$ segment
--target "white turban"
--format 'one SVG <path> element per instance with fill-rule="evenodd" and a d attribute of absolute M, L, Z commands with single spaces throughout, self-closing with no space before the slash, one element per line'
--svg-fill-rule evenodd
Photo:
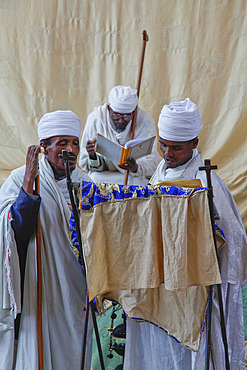
<path fill-rule="evenodd" d="M 109 104 L 112 110 L 119 113 L 125 114 L 133 112 L 138 103 L 137 90 L 132 89 L 130 86 L 125 86 L 121 85 L 112 88 L 109 94 Z"/>
<path fill-rule="evenodd" d="M 174 102 L 169 105 L 165 105 L 162 109 L 159 118 L 158 124 L 159 136 L 165 140 L 174 141 L 188 141 L 198 136 L 198 135 L 202 128 L 201 117 L 198 109 L 196 105 L 188 97 L 184 101 L 178 102 Z"/>
<path fill-rule="evenodd" d="M 64 110 L 60 110 L 48 113 L 47 113 L 41 118 L 38 124 L 38 135 L 40 141 L 46 139 L 56 136 L 74 136 L 78 138 L 80 137 L 81 128 L 81 124 L 80 120 L 75 113 L 69 110 L 63 111 Z"/>

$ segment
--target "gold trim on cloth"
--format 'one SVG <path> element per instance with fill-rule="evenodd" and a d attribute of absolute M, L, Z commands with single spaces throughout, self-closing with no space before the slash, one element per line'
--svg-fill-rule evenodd
<path fill-rule="evenodd" d="M 158 184 L 158 185 L 173 186 L 185 187 L 192 188 L 201 188 L 202 186 L 201 180 L 199 179 L 180 179 L 182 180 L 165 181 Z"/>
<path fill-rule="evenodd" d="M 215 250 L 211 227 L 207 196 L 207 191 L 203 189 L 183 196 L 165 195 L 148 198 L 133 198 L 107 202 L 98 204 L 89 211 L 80 211 L 80 224 L 87 275 L 88 288 L 90 300 L 97 297 L 97 302 L 100 306 L 102 298 L 114 299 L 120 302 L 128 316 L 143 319 L 160 326 L 184 345 L 194 350 L 198 350 L 199 346 L 201 328 L 204 320 L 207 300 L 207 290 L 206 286 L 221 283 L 221 279 Z"/>

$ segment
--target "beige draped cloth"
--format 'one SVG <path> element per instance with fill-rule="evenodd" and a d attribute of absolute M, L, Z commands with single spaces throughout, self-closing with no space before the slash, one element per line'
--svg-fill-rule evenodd
<path fill-rule="evenodd" d="M 137 318 L 151 322 L 161 327 L 183 344 L 194 350 L 198 350 L 201 330 L 206 308 L 207 298 L 207 286 L 220 283 L 221 279 L 213 240 L 208 207 L 207 192 L 203 189 L 196 192 L 191 191 L 182 196 L 172 195 L 161 195 L 144 198 L 133 197 L 128 199 L 120 199 L 97 204 L 90 210 L 80 212 L 80 225 L 83 243 L 83 249 L 87 273 L 87 280 L 90 300 L 97 297 L 98 307 L 102 310 L 102 298 L 114 299 L 120 302 L 128 316 Z M 98 184 L 103 194 L 111 191 L 112 185 Z M 85 201 L 82 195 L 81 201 Z"/>

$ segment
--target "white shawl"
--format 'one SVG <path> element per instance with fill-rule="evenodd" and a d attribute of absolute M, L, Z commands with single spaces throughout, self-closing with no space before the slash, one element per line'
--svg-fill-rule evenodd
<path fill-rule="evenodd" d="M 230 364 L 230 368 L 244 370 L 244 358 L 245 354 L 244 343 L 243 311 L 241 289 L 241 284 L 245 284 L 247 277 L 247 240 L 245 230 L 237 208 L 232 196 L 224 183 L 216 174 L 212 171 L 212 181 L 214 196 L 214 203 L 220 216 L 219 225 L 225 233 L 226 243 L 220 252 L 220 266 L 222 281 L 221 287 L 225 317 Z M 124 366 L 124 370 L 130 370 L 134 368 L 138 370 L 160 369 L 164 367 L 168 370 L 192 370 L 203 369 L 205 365 L 206 337 L 205 329 L 201 339 L 199 352 L 193 352 L 183 347 L 159 328 L 146 322 L 140 323 L 127 319 L 127 333 Z M 213 362 L 215 367 L 210 363 L 210 369 L 225 369 L 225 358 L 222 340 L 217 290 L 214 286 L 212 306 L 212 326 L 211 330 Z M 183 172 L 179 174 L 179 178 L 190 179 L 199 178 L 205 188 L 207 185 L 205 172 L 197 170 L 203 163 L 199 152 L 185 167 Z M 156 184 L 165 180 L 166 165 L 163 159 L 159 165 L 150 182 Z"/>
<path fill-rule="evenodd" d="M 83 133 L 81 144 L 80 158 L 79 163 L 82 169 L 86 171 L 90 171 L 88 164 L 88 154 L 85 148 L 87 141 L 96 138 L 98 132 L 99 133 L 116 143 L 120 144 L 116 131 L 112 128 L 106 103 L 102 106 L 96 107 L 93 112 L 89 114 Z M 157 151 L 157 138 L 154 143 L 152 153 L 147 156 L 137 160 L 138 165 L 138 169 L 136 173 L 130 172 L 128 184 L 133 184 L 145 186 L 152 175 L 161 159 Z M 107 166 L 110 171 L 102 171 L 102 169 L 91 171 L 87 174 L 93 179 L 93 181 L 98 183 L 102 182 L 124 184 L 124 171 L 109 159 L 104 157 Z M 153 120 L 149 114 L 140 108 L 138 108 L 137 118 L 136 122 L 134 138 L 145 138 L 155 136 L 157 135 L 155 125 Z M 121 136 L 121 145 L 125 144 L 128 141 L 127 136 L 124 144 L 122 141 L 122 134 Z"/>
<path fill-rule="evenodd" d="M 67 368 L 76 369 L 80 367 L 84 315 L 83 310 L 85 302 L 85 285 L 82 270 L 71 249 L 68 228 L 70 210 L 54 178 L 53 171 L 43 156 L 40 165 L 40 194 L 42 199 L 40 208 L 41 230 L 42 265 L 42 297 L 44 368 L 47 370 Z M 14 341 L 14 318 L 20 310 L 20 275 L 17 249 L 13 231 L 10 221 L 11 217 L 10 208 L 18 195 L 22 183 L 25 170 L 25 166 L 13 171 L 0 190 L 0 219 L 1 235 L 0 254 L 1 262 L 0 285 L 0 369 L 12 369 Z M 18 344 L 16 369 L 38 369 L 38 361 L 37 330 L 36 257 L 36 247 L 35 234 L 29 241 L 26 265 L 24 288 L 24 296 L 21 320 Z M 79 182 L 83 180 L 90 181 L 90 178 L 77 167 L 72 173 L 72 182 Z M 90 368 L 90 353 L 88 357 L 88 368 Z M 89 341 L 91 336 L 91 328 L 89 328 Z M 87 347 L 90 352 L 90 342 Z"/>

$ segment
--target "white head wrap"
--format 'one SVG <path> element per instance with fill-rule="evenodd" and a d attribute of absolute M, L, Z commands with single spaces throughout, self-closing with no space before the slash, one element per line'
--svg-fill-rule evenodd
<path fill-rule="evenodd" d="M 112 110 L 119 113 L 125 114 L 133 112 L 138 103 L 137 90 L 132 89 L 130 86 L 125 86 L 121 85 L 112 88 L 109 94 L 109 104 Z"/>
<path fill-rule="evenodd" d="M 63 111 L 64 110 L 59 110 L 53 112 L 47 113 L 41 118 L 38 124 L 38 135 L 40 141 L 46 139 L 56 136 L 71 136 L 80 137 L 81 128 L 81 124 L 80 120 L 75 113 L 69 110 Z"/>
<path fill-rule="evenodd" d="M 159 118 L 158 124 L 159 136 L 165 140 L 174 141 L 188 141 L 198 136 L 198 135 L 202 128 L 201 117 L 198 109 L 196 105 L 188 97 L 184 101 L 178 102 L 174 102 L 169 105 L 165 105 L 162 109 Z"/>

